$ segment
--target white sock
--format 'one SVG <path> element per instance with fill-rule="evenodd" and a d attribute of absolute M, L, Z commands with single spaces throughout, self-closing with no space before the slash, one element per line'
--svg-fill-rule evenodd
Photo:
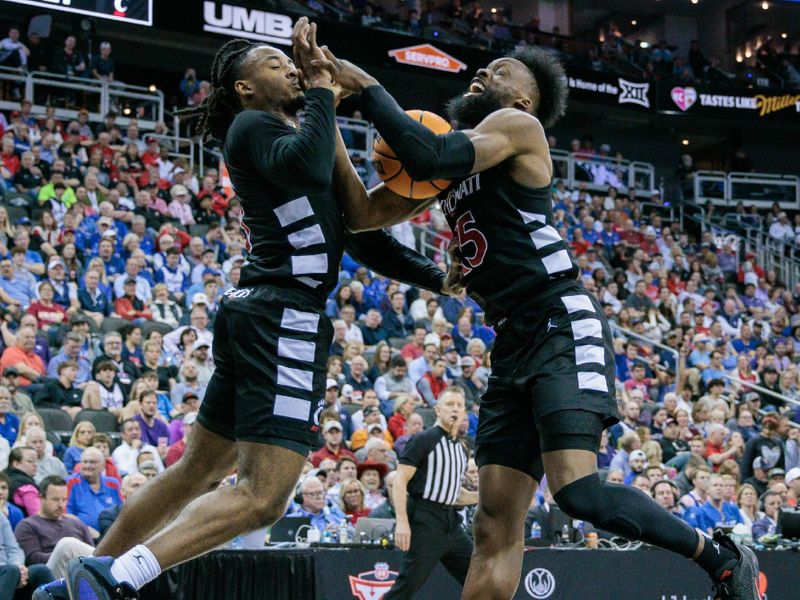
<path fill-rule="evenodd" d="M 126 581 L 138 590 L 151 581 L 155 580 L 161 574 L 161 567 L 156 558 L 146 546 L 142 545 L 138 545 L 114 561 L 111 567 L 111 575 L 119 582 Z"/>

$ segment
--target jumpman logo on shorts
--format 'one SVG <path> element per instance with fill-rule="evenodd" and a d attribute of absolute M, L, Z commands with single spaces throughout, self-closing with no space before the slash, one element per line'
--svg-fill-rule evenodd
<path fill-rule="evenodd" d="M 558 327 L 558 325 L 552 322 L 552 318 L 548 320 L 547 329 L 547 333 L 549 333 L 551 329 L 554 329 Z"/>
<path fill-rule="evenodd" d="M 133 557 L 134 558 L 136 559 L 137 563 L 141 565 L 144 559 L 143 555 L 139 554 L 134 554 Z"/>

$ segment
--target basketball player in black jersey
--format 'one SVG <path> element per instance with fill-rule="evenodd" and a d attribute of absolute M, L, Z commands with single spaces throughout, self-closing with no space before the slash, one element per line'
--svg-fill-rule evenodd
<path fill-rule="evenodd" d="M 452 186 L 438 198 L 458 243 L 468 293 L 482 305 L 497 331 L 488 390 L 481 401 L 476 457 L 480 468 L 479 505 L 474 522 L 475 548 L 463 598 L 477 600 L 512 598 L 517 587 L 521 570 L 524 520 L 534 489 L 544 473 L 557 503 L 567 514 L 624 537 L 647 542 L 693 559 L 709 573 L 719 599 L 757 600 L 758 565 L 754 554 L 718 531 L 712 539 L 699 534 L 634 487 L 604 483 L 597 474 L 597 454 L 602 430 L 618 420 L 614 392 L 614 357 L 609 326 L 598 303 L 576 280 L 578 271 L 554 225 L 551 202 L 552 164 L 543 127 L 553 124 L 565 111 L 567 93 L 565 72 L 558 61 L 545 51 L 526 49 L 494 61 L 477 72 L 466 93 L 450 102 L 450 114 L 461 130 L 438 136 L 406 115 L 390 95 L 367 73 L 323 49 L 338 68 L 337 82 L 358 94 L 372 121 L 413 178 L 420 180 L 452 179 Z"/>
<path fill-rule="evenodd" d="M 223 151 L 235 189 L 245 212 L 243 222 L 249 255 L 237 289 L 225 295 L 215 322 L 214 356 L 216 367 L 183 459 L 149 483 L 125 505 L 117 521 L 97 547 L 96 556 L 72 561 L 68 579 L 37 589 L 35 599 L 66 599 L 67 586 L 73 600 L 137 598 L 136 591 L 164 570 L 213 549 L 243 533 L 275 522 L 284 512 L 318 428 L 318 416 L 322 408 L 332 324 L 324 313 L 325 301 L 335 287 L 344 247 L 357 259 L 386 276 L 439 292 L 446 286 L 445 276 L 432 261 L 401 245 L 383 230 L 354 235 L 345 230 L 369 228 L 373 220 L 372 202 L 391 212 L 398 221 L 405 220 L 421 207 L 380 187 L 368 195 L 353 169 L 335 124 L 335 104 L 343 92 L 331 77 L 332 67 L 314 41 L 315 31 L 303 17 L 294 30 L 294 46 L 305 67 L 303 89 L 298 69 L 281 50 L 241 40 L 230 41 L 217 53 L 212 70 L 212 93 L 199 110 L 201 130 L 224 142 Z M 236 485 L 218 490 L 218 483 L 236 467 L 239 475 Z M 299 127 L 296 112 L 305 105 L 305 122 Z"/>

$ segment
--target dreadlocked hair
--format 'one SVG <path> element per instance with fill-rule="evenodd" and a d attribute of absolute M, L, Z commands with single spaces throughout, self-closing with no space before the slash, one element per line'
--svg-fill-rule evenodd
<path fill-rule="evenodd" d="M 197 131 L 203 140 L 211 137 L 223 142 L 228 129 L 236 116 L 242 109 L 241 103 L 237 94 L 233 88 L 234 82 L 238 79 L 241 66 L 248 52 L 258 44 L 240 39 L 235 39 L 227 42 L 217 51 L 212 64 L 211 75 L 211 92 L 198 106 L 192 107 L 179 111 L 178 115 L 183 118 L 198 117 Z"/>
<path fill-rule="evenodd" d="M 554 55 L 542 49 L 533 47 L 517 49 L 507 56 L 523 63 L 529 70 L 534 78 L 537 91 L 538 103 L 533 112 L 545 128 L 555 124 L 566 112 L 568 96 L 568 87 L 566 75 L 563 65 Z"/>

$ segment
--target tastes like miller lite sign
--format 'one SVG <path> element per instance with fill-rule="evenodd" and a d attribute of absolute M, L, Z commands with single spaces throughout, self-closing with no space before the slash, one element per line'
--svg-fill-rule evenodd
<path fill-rule="evenodd" d="M 398 63 L 416 66 L 453 73 L 457 73 L 467 68 L 467 65 L 430 44 L 422 44 L 388 51 L 388 55 L 394 58 Z"/>

